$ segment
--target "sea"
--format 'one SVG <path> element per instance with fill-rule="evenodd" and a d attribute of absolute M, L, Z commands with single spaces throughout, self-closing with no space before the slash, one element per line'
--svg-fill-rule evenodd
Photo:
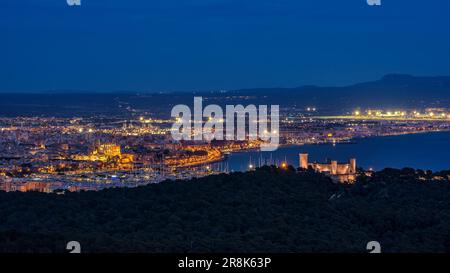
<path fill-rule="evenodd" d="M 299 153 L 309 153 L 309 162 L 325 162 L 329 159 L 347 163 L 350 158 L 356 158 L 358 167 L 368 169 L 381 170 L 385 168 L 400 168 L 409 167 L 417 169 L 437 171 L 446 170 L 450 170 L 450 132 L 433 132 L 431 133 L 422 133 L 405 135 L 374 137 L 354 139 L 349 143 L 302 145 L 300 146 L 283 146 L 273 152 L 248 151 L 233 153 L 229 156 L 226 162 L 230 171 L 245 171 L 252 167 L 268 164 L 279 164 L 284 161 L 297 168 L 299 165 Z"/>

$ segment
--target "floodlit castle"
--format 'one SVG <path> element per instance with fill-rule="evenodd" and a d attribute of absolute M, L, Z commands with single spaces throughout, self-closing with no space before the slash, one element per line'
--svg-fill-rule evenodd
<path fill-rule="evenodd" d="M 347 183 L 355 181 L 357 174 L 357 170 L 356 159 L 350 159 L 348 163 L 339 163 L 335 160 L 331 160 L 326 163 L 319 163 L 315 162 L 313 163 L 309 163 L 309 155 L 301 153 L 299 157 L 300 168 L 306 169 L 311 168 L 317 172 L 329 174 L 333 178 L 337 179 L 338 181 Z"/>

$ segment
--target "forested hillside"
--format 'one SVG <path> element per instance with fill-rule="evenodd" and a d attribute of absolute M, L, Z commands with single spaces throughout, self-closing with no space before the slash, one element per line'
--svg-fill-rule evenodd
<path fill-rule="evenodd" d="M 449 173 L 418 172 L 411 169 L 397 170 L 389 169 L 375 174 L 372 178 L 361 177 L 356 185 L 339 185 L 332 183 L 329 178 L 311 171 L 280 170 L 273 167 L 265 167 L 253 172 L 218 175 L 187 181 L 172 181 L 131 189 L 112 189 L 94 192 L 67 193 L 63 195 L 35 193 L 10 193 L 0 192 L 0 252 L 66 252 L 65 248 L 67 241 L 80 241 L 83 252 L 366 252 L 366 244 L 370 241 L 380 241 L 384 252 L 441 252 L 450 251 L 450 192 Z"/>

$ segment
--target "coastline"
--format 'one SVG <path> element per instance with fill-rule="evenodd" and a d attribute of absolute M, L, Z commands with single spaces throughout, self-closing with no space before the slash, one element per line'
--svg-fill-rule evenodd
<path fill-rule="evenodd" d="M 421 134 L 428 134 L 441 133 L 450 132 L 450 128 L 449 130 L 442 130 L 424 131 L 412 132 L 404 133 L 392 134 L 376 135 L 366 136 L 354 137 L 347 139 L 344 141 L 337 141 L 335 142 L 331 141 L 314 143 L 292 144 L 280 144 L 279 146 L 280 148 L 297 147 L 309 145 L 327 145 L 332 144 L 330 145 L 337 144 L 357 144 L 357 140 L 364 139 L 383 138 L 387 137 L 400 136 L 414 135 Z M 245 152 L 245 150 L 242 151 Z"/>
<path fill-rule="evenodd" d="M 356 158 L 358 162 L 358 166 L 368 169 L 381 170 L 385 168 L 403 168 L 408 167 L 416 169 L 429 169 L 434 171 L 438 171 L 450 169 L 450 165 L 446 159 L 448 149 L 450 149 L 450 130 L 434 131 L 420 132 L 408 134 L 395 134 L 365 137 L 363 138 L 354 138 L 350 145 L 342 145 L 350 143 L 346 142 L 334 146 L 331 142 L 318 144 L 303 144 L 301 145 L 289 144 L 280 145 L 279 149 L 273 152 L 245 151 L 233 153 L 228 162 L 229 168 L 236 171 L 245 169 L 249 161 L 257 163 L 260 161 L 264 164 L 269 158 L 275 162 L 281 162 L 286 159 L 291 165 L 297 166 L 298 162 L 298 153 L 303 152 L 308 152 L 313 160 L 330 159 L 337 160 L 340 162 L 346 162 L 350 158 Z"/>

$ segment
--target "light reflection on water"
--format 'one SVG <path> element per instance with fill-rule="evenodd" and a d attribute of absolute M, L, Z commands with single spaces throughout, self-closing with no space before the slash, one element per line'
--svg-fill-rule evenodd
<path fill-rule="evenodd" d="M 346 162 L 353 157 L 357 158 L 358 165 L 366 169 L 371 168 L 378 170 L 388 167 L 400 168 L 409 167 L 420 169 L 437 171 L 442 170 L 450 170 L 450 132 L 438 132 L 436 133 L 428 133 L 397 136 L 378 137 L 362 139 L 357 139 L 352 144 L 338 144 L 334 146 L 331 144 L 315 145 L 293 146 L 282 147 L 274 152 L 261 152 L 255 151 L 234 153 L 230 155 L 227 161 L 230 170 L 237 171 L 242 171 L 247 170 L 250 163 L 257 166 L 260 160 L 263 162 L 271 162 L 275 163 L 287 160 L 289 164 L 297 168 L 299 164 L 298 153 L 308 153 L 311 162 L 316 161 L 320 162 L 324 161 L 328 158 Z"/>

